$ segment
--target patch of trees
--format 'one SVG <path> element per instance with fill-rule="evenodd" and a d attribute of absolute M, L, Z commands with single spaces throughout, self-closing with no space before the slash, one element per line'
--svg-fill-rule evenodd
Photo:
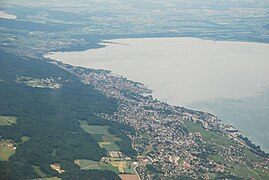
<path fill-rule="evenodd" d="M 34 170 L 32 166 L 26 163 L 18 162 L 4 162 L 0 161 L 0 179 L 5 180 L 11 179 L 14 180 L 21 180 L 22 178 L 25 179 L 31 179 L 36 178 L 38 177 Z"/>

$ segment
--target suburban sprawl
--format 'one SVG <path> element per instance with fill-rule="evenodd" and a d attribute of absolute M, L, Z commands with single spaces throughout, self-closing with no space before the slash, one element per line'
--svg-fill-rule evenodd
<path fill-rule="evenodd" d="M 267 154 L 257 146 L 251 143 L 247 138 L 243 137 L 241 132 L 236 128 L 230 125 L 222 124 L 220 120 L 215 116 L 211 114 L 203 112 L 190 110 L 182 107 L 172 106 L 164 102 L 159 101 L 151 96 L 151 91 L 141 83 L 134 82 L 105 70 L 94 70 L 70 66 L 56 61 L 51 62 L 80 77 L 83 83 L 91 85 L 96 89 L 104 93 L 107 97 L 111 97 L 117 99 L 119 103 L 118 111 L 113 114 L 98 114 L 99 117 L 112 121 L 116 121 L 125 124 L 134 128 L 136 132 L 128 135 L 133 141 L 132 146 L 138 153 L 133 164 L 137 173 L 141 179 L 153 179 L 157 177 L 172 178 L 181 177 L 185 176 L 195 178 L 201 177 L 208 178 L 213 178 L 219 175 L 234 177 L 238 176 L 244 178 L 249 177 L 257 179 L 267 177 L 269 172 L 268 167 L 269 160 Z"/>

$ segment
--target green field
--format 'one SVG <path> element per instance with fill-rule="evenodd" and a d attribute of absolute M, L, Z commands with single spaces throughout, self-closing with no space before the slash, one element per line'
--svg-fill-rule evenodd
<path fill-rule="evenodd" d="M 247 159 L 251 160 L 252 161 L 258 161 L 262 160 L 262 158 L 258 156 L 249 150 L 247 149 L 244 150 L 244 151 L 247 157 Z"/>
<path fill-rule="evenodd" d="M 91 160 L 79 159 L 77 160 L 75 160 L 74 163 L 80 166 L 82 170 L 83 169 L 85 170 L 94 169 L 101 169 L 100 164 L 99 162 Z"/>
<path fill-rule="evenodd" d="M 134 166 L 132 164 L 133 162 L 132 161 L 118 160 L 113 161 L 112 159 L 114 158 L 111 158 L 112 161 L 108 164 L 112 166 L 112 169 L 114 169 L 116 168 L 116 172 L 115 169 L 114 172 L 119 173 L 130 174 L 134 174 L 136 173 L 134 169 Z"/>
<path fill-rule="evenodd" d="M 116 137 L 113 135 L 102 135 L 101 138 L 102 136 L 102 141 L 107 142 L 111 142 L 120 141 L 121 139 Z"/>
<path fill-rule="evenodd" d="M 110 142 L 121 141 L 121 139 L 116 137 L 116 136 L 110 134 L 110 135 L 95 134 L 92 134 L 92 135 L 97 142 Z"/>
<path fill-rule="evenodd" d="M 80 126 L 83 130 L 91 134 L 98 134 L 107 135 L 111 135 L 108 131 L 109 126 L 94 126 L 90 125 L 92 126 L 88 125 L 89 124 L 85 121 L 80 121 L 81 125 Z"/>
<path fill-rule="evenodd" d="M 126 168 L 124 168 L 124 172 L 128 174 L 135 174 L 136 173 L 134 169 L 134 166 L 132 165 L 132 161 L 126 161 Z"/>
<path fill-rule="evenodd" d="M 13 142 L 9 140 L 4 140 L 0 141 L 0 161 L 8 161 L 11 155 L 12 156 L 14 153 L 15 155 L 16 150 L 14 149 Z"/>
<path fill-rule="evenodd" d="M 215 162 L 223 164 L 227 163 L 227 161 L 222 157 L 218 155 L 208 155 L 209 159 L 216 161 Z"/>
<path fill-rule="evenodd" d="M 119 151 L 120 149 L 120 147 L 114 142 L 98 142 L 99 146 L 106 149 L 108 151 L 114 151 L 112 150 L 116 151 Z"/>
<path fill-rule="evenodd" d="M 10 126 L 17 123 L 17 117 L 13 116 L 0 116 L 0 126 Z"/>
<path fill-rule="evenodd" d="M 92 135 L 94 139 L 98 142 L 99 146 L 107 150 L 108 151 L 112 150 L 116 150 L 119 151 L 120 149 L 120 147 L 114 142 L 119 141 L 121 141 L 122 140 L 118 138 L 108 132 L 109 126 L 97 126 L 87 125 L 89 124 L 85 121 L 80 121 L 80 127 L 86 132 Z"/>
<path fill-rule="evenodd" d="M 80 169 L 87 170 L 95 169 L 104 170 L 109 170 L 113 171 L 117 173 L 119 173 L 118 168 L 113 166 L 109 163 L 108 164 L 101 162 L 101 163 L 96 161 L 81 159 L 83 160 L 75 160 L 74 162 L 80 166 L 82 168 Z"/>
<path fill-rule="evenodd" d="M 210 143 L 227 147 L 232 146 L 237 146 L 236 144 L 231 142 L 227 137 L 220 135 L 213 131 L 207 130 L 202 127 L 200 122 L 196 123 L 190 123 L 186 124 L 186 125 L 190 131 L 195 132 L 200 132 L 202 136 L 203 140 L 204 140 L 209 143 Z"/>
<path fill-rule="evenodd" d="M 109 163 L 99 162 L 90 160 L 82 159 L 78 159 L 73 162 L 78 165 L 84 170 L 96 169 L 105 170 L 110 170 L 116 172 L 114 173 L 118 173 L 135 174 L 134 168 L 132 165 L 132 161 L 112 160 L 114 159 L 112 157 L 111 159 L 112 161 Z"/>
<path fill-rule="evenodd" d="M 107 164 L 105 163 L 101 163 L 100 166 L 101 169 L 104 170 L 109 170 L 114 172 L 118 174 L 119 174 L 119 170 L 118 167 L 113 166 L 111 163 Z"/>
<path fill-rule="evenodd" d="M 267 170 L 263 168 L 257 168 L 252 170 L 254 171 L 260 175 L 261 179 L 268 179 L 269 170 L 267 168 Z"/>
<path fill-rule="evenodd" d="M 23 136 L 22 138 L 21 136 L 21 143 L 23 143 L 29 140 L 31 138 L 27 136 Z"/>
<path fill-rule="evenodd" d="M 231 172 L 236 175 L 236 176 L 241 177 L 245 179 L 261 179 L 261 178 L 257 173 L 256 171 L 255 173 L 255 169 L 251 168 L 241 165 L 237 164 L 233 164 L 233 167 L 231 168 L 226 169 Z M 267 177 L 268 179 L 268 174 Z"/>

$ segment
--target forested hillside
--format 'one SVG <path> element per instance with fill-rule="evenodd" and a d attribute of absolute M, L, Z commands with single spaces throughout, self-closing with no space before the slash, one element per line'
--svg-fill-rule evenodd
<path fill-rule="evenodd" d="M 99 147 L 96 141 L 92 136 L 81 129 L 79 120 L 87 121 L 90 125 L 98 123 L 110 126 L 111 131 L 120 131 L 116 128 L 128 129 L 128 127 L 122 126 L 112 126 L 110 122 L 98 118 L 95 113 L 113 113 L 117 108 L 117 102 L 106 97 L 88 85 L 81 83 L 77 77 L 58 67 L 45 61 L 34 59 L 27 59 L 19 57 L 0 51 L 0 117 L 11 117 L 15 120 L 12 125 L 7 119 L 6 125 L 0 125 L 0 135 L 2 143 L 8 140 L 12 142 L 16 151 L 9 157 L 7 161 L 0 161 L 0 169 L 1 179 L 29 179 L 41 177 L 59 177 L 67 179 L 82 179 L 90 176 L 93 179 L 102 179 L 106 178 L 113 179 L 118 179 L 119 177 L 111 171 L 102 171 L 96 170 L 82 171 L 73 161 L 76 159 L 89 159 L 99 161 L 106 153 L 105 149 Z M 51 164 L 58 164 L 66 172 L 61 174 L 51 168 Z"/>

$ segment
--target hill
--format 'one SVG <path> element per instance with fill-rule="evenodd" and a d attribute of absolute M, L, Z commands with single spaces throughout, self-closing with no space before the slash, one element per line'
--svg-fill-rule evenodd
<path fill-rule="evenodd" d="M 93 180 L 97 177 L 103 179 L 120 179 L 117 175 L 111 171 L 104 171 L 96 170 L 86 171 L 80 170 L 80 167 L 72 162 L 76 159 L 86 159 L 98 161 L 107 154 L 106 150 L 100 147 L 95 139 L 92 135 L 84 131 L 80 126 L 80 120 L 86 121 L 89 124 L 100 124 L 108 126 L 113 131 L 129 130 L 127 126 L 113 124 L 96 116 L 97 113 L 112 113 L 117 110 L 117 103 L 114 99 L 106 97 L 91 86 L 83 84 L 76 76 L 50 63 L 36 59 L 23 58 L 0 51 L 0 113 L 1 117 L 0 130 L 1 144 L 0 149 L 9 147 L 15 151 L 8 151 L 6 161 L 0 161 L 0 169 L 1 179 L 29 179 L 43 177 L 57 177 L 82 179 L 90 176 Z M 60 174 L 55 170 L 51 168 L 51 164 L 58 164 L 66 173 Z M 8 143 L 3 143 L 7 141 L 11 141 Z"/>

